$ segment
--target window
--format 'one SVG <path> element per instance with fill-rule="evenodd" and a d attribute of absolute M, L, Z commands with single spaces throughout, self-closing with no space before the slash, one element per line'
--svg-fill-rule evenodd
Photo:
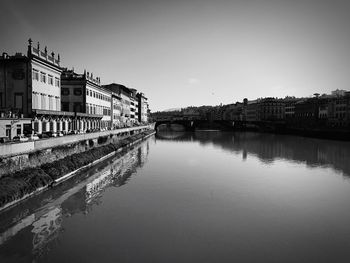
<path fill-rule="evenodd" d="M 23 105 L 23 94 L 21 93 L 15 93 L 14 98 L 14 104 L 16 109 L 22 109 Z"/>
<path fill-rule="evenodd" d="M 6 137 L 11 137 L 11 125 L 6 125 Z"/>
<path fill-rule="evenodd" d="M 61 105 L 62 111 L 69 111 L 69 102 L 62 102 Z"/>
<path fill-rule="evenodd" d="M 90 90 L 86 89 L 86 95 L 89 96 L 89 91 Z"/>
<path fill-rule="evenodd" d="M 53 97 L 51 96 L 49 96 L 49 110 L 53 110 Z"/>
<path fill-rule="evenodd" d="M 39 71 L 35 69 L 33 69 L 32 72 L 32 79 L 35 80 L 39 81 Z"/>
<path fill-rule="evenodd" d="M 55 97 L 56 106 L 56 110 L 59 111 L 60 111 L 60 98 L 59 97 Z"/>
<path fill-rule="evenodd" d="M 22 133 L 21 125 L 20 124 L 16 125 L 17 129 L 16 128 L 17 132 L 17 135 L 21 135 Z"/>
<path fill-rule="evenodd" d="M 38 98 L 36 93 L 34 91 L 32 94 L 32 105 L 33 109 L 38 109 Z"/>
<path fill-rule="evenodd" d="M 92 98 L 93 95 L 92 90 L 90 90 L 90 95 Z"/>
<path fill-rule="evenodd" d="M 42 107 L 40 98 L 40 94 L 38 93 L 35 94 L 35 95 L 37 103 L 37 109 L 40 109 Z"/>
<path fill-rule="evenodd" d="M 60 79 L 59 78 L 55 78 L 55 85 L 56 87 L 60 87 Z"/>
<path fill-rule="evenodd" d="M 46 99 L 45 94 L 41 94 L 41 109 L 46 109 Z"/>
<path fill-rule="evenodd" d="M 46 73 L 42 72 L 40 72 L 40 80 L 41 82 L 46 83 Z"/>
<path fill-rule="evenodd" d="M 82 104 L 79 102 L 75 102 L 74 105 L 74 112 L 81 112 L 82 110 Z"/>
<path fill-rule="evenodd" d="M 82 94 L 82 89 L 80 88 L 74 88 L 74 95 L 79 96 L 83 95 Z"/>
<path fill-rule="evenodd" d="M 53 85 L 53 76 L 49 75 L 48 76 L 48 83 L 49 85 Z"/>
<path fill-rule="evenodd" d="M 62 88 L 61 91 L 61 95 L 62 95 L 66 96 L 70 94 L 69 88 Z"/>

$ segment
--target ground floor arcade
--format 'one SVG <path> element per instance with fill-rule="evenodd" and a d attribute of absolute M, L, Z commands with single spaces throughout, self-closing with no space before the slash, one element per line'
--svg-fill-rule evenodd
<path fill-rule="evenodd" d="M 97 129 L 106 128 L 110 126 L 104 121 L 102 121 L 102 115 L 95 115 L 80 113 L 53 111 L 36 111 L 35 115 L 32 120 L 32 129 L 34 133 L 41 134 L 47 132 L 51 132 L 55 133 L 59 132 L 66 133 L 70 133 L 71 131 L 78 132 L 85 132 L 88 130 L 93 130 Z"/>

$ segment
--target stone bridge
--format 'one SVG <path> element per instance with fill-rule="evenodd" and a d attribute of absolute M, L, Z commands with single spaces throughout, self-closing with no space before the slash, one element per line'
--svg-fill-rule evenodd
<path fill-rule="evenodd" d="M 155 129 L 157 132 L 159 125 L 167 125 L 169 128 L 171 124 L 175 124 L 182 125 L 186 131 L 193 131 L 197 129 L 216 129 L 230 131 L 241 130 L 254 129 L 264 131 L 268 131 L 281 130 L 285 126 L 285 122 L 267 121 L 251 121 L 229 120 L 197 120 L 175 119 L 160 119 L 155 121 Z"/>
<path fill-rule="evenodd" d="M 235 122 L 227 120 L 216 120 L 212 121 L 206 120 L 195 120 L 173 119 L 164 119 L 162 120 L 157 120 L 155 126 L 156 131 L 160 125 L 167 125 L 169 128 L 171 124 L 176 124 L 181 125 L 188 131 L 192 131 L 198 129 L 213 129 L 228 130 L 232 130 L 236 127 L 240 127 L 243 123 L 239 121 Z"/>

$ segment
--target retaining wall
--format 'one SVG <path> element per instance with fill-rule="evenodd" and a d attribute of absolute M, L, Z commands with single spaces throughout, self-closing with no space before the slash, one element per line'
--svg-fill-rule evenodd
<path fill-rule="evenodd" d="M 21 170 L 28 167 L 34 167 L 57 160 L 76 153 L 83 152 L 91 148 L 120 140 L 132 134 L 141 132 L 153 128 L 150 126 L 140 126 L 138 127 L 126 128 L 122 129 L 98 132 L 74 135 L 69 135 L 61 137 L 51 138 L 28 142 L 6 144 L 0 145 L 0 176 L 17 171 Z"/>

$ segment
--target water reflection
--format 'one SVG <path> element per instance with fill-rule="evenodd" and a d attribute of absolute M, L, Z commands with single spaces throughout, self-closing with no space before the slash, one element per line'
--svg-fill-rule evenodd
<path fill-rule="evenodd" d="M 56 246 L 60 241 L 60 235 L 64 230 L 63 223 L 65 218 L 79 213 L 85 215 L 91 212 L 93 207 L 100 204 L 102 193 L 109 187 L 120 187 L 126 184 L 132 175 L 147 162 L 147 157 L 149 153 L 149 140 L 136 146 L 130 151 L 122 153 L 110 160 L 102 163 L 92 169 L 52 190 L 44 193 L 0 214 L 0 262 L 30 262 L 42 257 Z"/>
<path fill-rule="evenodd" d="M 343 173 L 343 175 L 350 176 L 350 162 L 347 161 L 350 154 L 350 142 L 345 142 L 315 139 L 295 136 L 247 132 L 243 133 L 234 133 L 214 131 L 211 132 L 199 131 L 192 133 L 180 133 L 158 132 L 156 136 L 157 140 L 188 141 L 196 141 L 203 145 L 213 145 L 221 148 L 226 151 L 241 155 L 243 160 L 247 159 L 251 155 L 258 157 L 264 163 L 271 163 L 278 159 L 282 159 L 299 163 L 304 163 L 310 167 L 316 167 L 320 166 L 332 168 Z"/>

